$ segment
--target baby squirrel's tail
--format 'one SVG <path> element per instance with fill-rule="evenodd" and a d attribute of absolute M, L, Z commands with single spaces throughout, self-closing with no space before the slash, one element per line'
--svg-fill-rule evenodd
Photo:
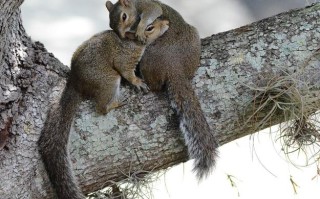
<path fill-rule="evenodd" d="M 190 81 L 181 77 L 177 78 L 170 78 L 168 82 L 168 90 L 169 96 L 171 103 L 172 108 L 176 111 L 180 118 L 180 130 L 182 131 L 187 146 L 190 159 L 194 159 L 194 166 L 193 170 L 196 174 L 198 180 L 200 180 L 207 176 L 213 169 L 215 165 L 215 160 L 218 155 L 217 149 L 218 145 L 217 141 L 213 133 L 212 133 L 203 113 L 199 102 L 195 94 Z"/>
<path fill-rule="evenodd" d="M 73 86 L 67 83 L 59 103 L 54 105 L 49 112 L 38 142 L 39 151 L 50 180 L 56 193 L 57 199 L 85 199 L 85 196 L 81 192 L 77 184 L 71 168 L 71 166 L 68 149 L 69 136 L 71 124 L 78 106 L 82 100 L 80 94 L 74 90 Z"/>

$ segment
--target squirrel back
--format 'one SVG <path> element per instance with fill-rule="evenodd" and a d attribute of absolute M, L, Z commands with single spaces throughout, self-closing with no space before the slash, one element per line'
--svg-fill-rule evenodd
<path fill-rule="evenodd" d="M 87 41 L 83 42 L 74 53 L 71 62 L 70 80 L 73 84 L 77 92 L 81 93 L 85 98 L 92 99 L 96 102 L 96 111 L 101 114 L 106 114 L 111 110 L 121 105 L 120 92 L 120 86 L 121 76 L 128 80 L 129 82 L 138 87 L 146 87 L 140 78 L 136 77 L 134 73 L 135 68 L 145 49 L 145 46 L 135 42 L 127 40 L 123 41 L 111 30 L 107 30 L 93 36 Z"/>
<path fill-rule="evenodd" d="M 167 89 L 172 108 L 177 112 L 180 117 L 180 128 L 184 135 L 185 141 L 188 147 L 189 156 L 194 159 L 194 170 L 199 180 L 208 175 L 212 170 L 215 164 L 215 160 L 218 154 L 217 150 L 218 144 L 215 137 L 206 120 L 198 100 L 195 94 L 190 81 L 198 67 L 200 63 L 201 44 L 197 29 L 185 22 L 181 15 L 174 9 L 158 1 L 148 0 L 132 0 L 136 2 L 150 1 L 150 5 L 161 6 L 162 13 L 162 17 L 168 19 L 170 23 L 170 27 L 164 35 L 146 48 L 144 55 L 139 64 L 141 73 L 144 80 L 152 91 L 159 91 Z M 121 30 L 119 20 L 119 13 L 110 11 L 110 28 Z M 136 16 L 129 16 L 130 19 L 138 19 L 141 15 L 145 16 L 144 12 L 137 12 L 136 8 Z M 115 4 L 118 8 L 124 6 L 118 2 Z M 133 21 L 130 26 L 134 28 L 137 22 Z M 120 8 L 113 10 L 122 10 Z"/>

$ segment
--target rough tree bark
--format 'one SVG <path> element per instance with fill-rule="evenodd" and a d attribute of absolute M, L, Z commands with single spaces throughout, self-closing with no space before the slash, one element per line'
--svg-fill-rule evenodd
<path fill-rule="evenodd" d="M 320 28 L 320 3 L 303 9 L 291 11 L 233 30 L 202 39 L 202 47 L 201 65 L 193 81 L 194 87 L 202 105 L 203 110 L 212 129 L 219 138 L 221 145 L 255 132 L 259 129 L 293 118 L 285 117 L 285 111 L 278 111 L 269 118 L 267 123 L 259 124 L 260 120 L 266 116 L 272 107 L 267 107 L 254 116 L 254 122 L 249 122 L 252 118 L 249 109 L 256 106 L 255 101 L 256 92 L 268 83 L 270 79 L 286 76 L 296 76 L 311 89 L 312 104 L 319 106 L 320 86 L 320 64 L 319 60 Z M 41 43 L 32 41 L 23 28 L 19 8 L 23 0 L 6 1 L 2 0 L 0 4 L 0 72 L 0 145 L 6 145 L 0 151 L 0 198 L 50 198 L 51 189 L 37 150 L 36 143 L 51 103 L 57 100 L 64 85 L 69 69 L 58 61 L 52 54 L 47 52 Z M 178 128 L 176 115 L 170 109 L 165 95 L 149 93 L 145 95 L 136 92 L 130 87 L 125 87 L 120 91 L 129 97 L 127 105 L 110 113 L 106 116 L 97 116 L 90 102 L 83 102 L 75 119 L 71 135 L 71 154 L 75 172 L 85 193 L 91 192 L 110 184 L 111 181 L 118 181 L 133 173 L 159 170 L 188 160 L 183 140 Z"/>

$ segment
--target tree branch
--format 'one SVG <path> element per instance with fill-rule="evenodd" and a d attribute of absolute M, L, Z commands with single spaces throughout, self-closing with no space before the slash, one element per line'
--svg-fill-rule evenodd
<path fill-rule="evenodd" d="M 320 66 L 319 58 L 320 28 L 320 3 L 306 8 L 288 12 L 233 30 L 202 39 L 202 47 L 201 65 L 194 79 L 193 84 L 211 128 L 218 137 L 221 145 L 275 124 L 295 118 L 279 107 L 272 112 L 274 104 L 265 102 L 278 96 L 279 91 L 297 90 L 301 97 L 305 98 L 307 107 L 302 110 L 295 101 L 292 107 L 301 110 L 301 116 L 315 112 L 319 108 Z M 120 92 L 128 97 L 127 105 L 111 112 L 106 116 L 100 116 L 95 113 L 91 102 L 84 102 L 79 109 L 72 128 L 70 149 L 75 173 L 85 194 L 109 185 L 114 181 L 122 180 L 134 173 L 141 175 L 180 163 L 188 159 L 183 137 L 178 129 L 178 119 L 170 108 L 165 93 L 149 93 L 145 95 L 136 92 L 130 87 L 124 85 Z M 7 5 L 11 14 L 1 15 L 0 33 L 5 42 L 1 43 L 1 73 L 6 75 L 0 78 L 1 92 L 0 96 L 1 116 L 0 130 L 5 129 L 7 118 L 13 118 L 9 130 L 11 134 L 7 144 L 8 150 L 0 150 L 0 174 L 3 178 L 0 183 L 0 193 L 5 198 L 16 196 L 20 198 L 50 198 L 50 185 L 37 151 L 36 144 L 50 103 L 57 101 L 63 88 L 68 69 L 47 52 L 39 42 L 34 43 L 25 33 L 20 21 L 20 11 L 12 5 Z M 7 16 L 7 20 L 3 21 L 2 16 Z"/>

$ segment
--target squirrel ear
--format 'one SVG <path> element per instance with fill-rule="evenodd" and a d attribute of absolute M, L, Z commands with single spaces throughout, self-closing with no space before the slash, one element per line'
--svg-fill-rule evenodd
<path fill-rule="evenodd" d="M 131 1 L 132 0 L 119 0 L 119 1 L 121 5 L 126 7 L 130 5 Z"/>
<path fill-rule="evenodd" d="M 106 4 L 106 6 L 109 12 L 111 12 L 111 11 L 114 7 L 114 5 L 111 1 L 107 1 Z"/>

